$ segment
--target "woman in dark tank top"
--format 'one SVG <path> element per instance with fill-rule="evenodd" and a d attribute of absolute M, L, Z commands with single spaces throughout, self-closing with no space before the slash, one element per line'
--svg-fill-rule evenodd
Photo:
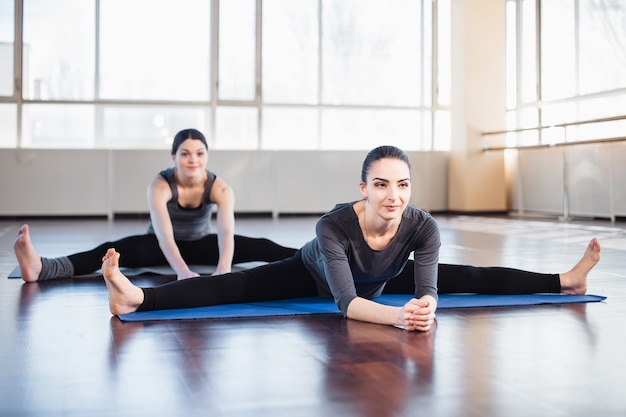
<path fill-rule="evenodd" d="M 174 166 L 160 172 L 148 186 L 148 197 L 150 221 L 146 234 L 126 237 L 116 241 L 104 243 L 90 250 L 56 258 L 40 257 L 32 244 L 28 225 L 22 225 L 13 244 L 23 280 L 29 282 L 88 274 L 98 270 L 107 249 L 113 247 L 125 254 L 119 266 L 131 268 L 169 266 L 175 271 L 178 280 L 198 276 L 188 265 L 210 265 L 216 267 L 215 275 L 230 272 L 232 264 L 255 261 L 269 262 L 292 256 L 297 251 L 263 238 L 253 238 L 234 234 L 234 195 L 227 183 L 207 169 L 208 145 L 205 137 L 199 130 L 186 129 L 177 133 L 173 141 L 171 155 Z M 211 221 L 214 206 L 216 209 L 216 232 L 212 232 Z"/>

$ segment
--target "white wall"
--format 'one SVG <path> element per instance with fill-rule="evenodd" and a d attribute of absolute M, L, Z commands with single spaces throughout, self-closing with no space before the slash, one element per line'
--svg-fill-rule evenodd
<path fill-rule="evenodd" d="M 148 184 L 160 170 L 172 165 L 168 150 L 74 150 L 30 149 L 26 150 L 4 149 L 0 151 L 0 171 L 3 179 L 0 185 L 0 216 L 23 216 L 98 215 L 109 216 L 126 213 L 147 213 L 146 192 Z M 210 151 L 208 168 L 227 181 L 236 193 L 236 212 L 264 212 L 276 215 L 283 213 L 323 213 L 338 203 L 360 198 L 359 186 L 361 165 L 366 152 L 362 151 Z M 429 211 L 447 211 L 447 186 L 448 154 L 444 152 L 408 152 L 412 165 L 413 192 L 412 203 Z"/>
<path fill-rule="evenodd" d="M 109 209 L 108 151 L 104 150 L 85 151 L 81 150 L 64 150 L 60 151 L 18 150 L 0 150 L 0 171 L 1 175 L 0 186 L 0 215 L 105 215 Z"/>
<path fill-rule="evenodd" d="M 522 212 L 532 212 L 562 216 L 610 218 L 626 216 L 626 143 L 611 143 L 579 145 L 573 146 L 522 150 L 518 151 L 518 166 L 514 175 L 513 186 L 516 191 L 512 193 L 512 209 Z"/>

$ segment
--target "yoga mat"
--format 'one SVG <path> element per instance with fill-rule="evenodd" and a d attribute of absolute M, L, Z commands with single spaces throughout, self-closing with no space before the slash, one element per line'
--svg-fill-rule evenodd
<path fill-rule="evenodd" d="M 129 277 L 145 275 L 176 275 L 172 268 L 168 266 L 157 266 L 153 267 L 131 268 L 119 268 L 125 275 Z M 215 271 L 215 267 L 209 266 L 194 266 L 196 267 L 191 269 L 201 274 L 210 274 Z M 102 271 L 98 270 L 88 274 L 73 276 L 76 278 L 93 278 L 102 277 Z M 20 269 L 18 265 L 8 276 L 9 279 L 20 279 L 22 278 Z"/>
<path fill-rule="evenodd" d="M 117 315 L 123 321 L 130 322 L 187 319 L 230 318 L 320 314 L 340 314 L 339 310 L 332 300 L 318 297 L 307 297 L 263 302 L 220 305 L 204 307 L 139 312 Z M 548 304 L 581 303 L 604 301 L 607 297 L 595 295 L 539 294 L 517 295 L 448 294 L 441 294 L 439 298 L 438 309 L 479 307 L 514 306 Z M 386 294 L 374 300 L 380 303 L 395 306 L 404 305 L 412 296 L 405 294 Z"/>
<path fill-rule="evenodd" d="M 120 268 L 124 275 L 131 277 L 145 275 L 169 275 L 174 276 L 176 275 L 173 269 L 168 266 L 152 266 L 154 267 L 130 268 Z M 215 266 L 203 265 L 191 265 L 189 269 L 202 275 L 211 275 L 215 270 Z M 263 262 L 250 262 L 246 263 L 242 263 L 231 266 L 233 271 L 241 270 L 256 266 L 263 264 Z M 75 278 L 95 278 L 102 277 L 102 272 L 99 270 L 89 274 L 73 276 Z M 9 279 L 20 279 L 22 278 L 20 269 L 18 265 L 8 276 Z"/>

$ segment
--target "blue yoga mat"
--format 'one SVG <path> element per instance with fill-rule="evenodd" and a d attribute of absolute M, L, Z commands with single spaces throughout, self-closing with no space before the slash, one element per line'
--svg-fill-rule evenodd
<path fill-rule="evenodd" d="M 120 320 L 130 322 L 187 319 L 228 318 L 320 314 L 339 314 L 339 310 L 332 300 L 316 297 L 280 300 L 250 303 L 220 305 L 204 307 L 137 312 L 119 315 Z M 517 295 L 449 294 L 441 294 L 439 298 L 438 309 L 481 307 L 514 306 L 548 304 L 583 303 L 604 301 L 607 297 L 595 295 L 539 294 Z M 383 304 L 398 306 L 404 305 L 412 296 L 405 294 L 386 294 L 374 300 Z"/>

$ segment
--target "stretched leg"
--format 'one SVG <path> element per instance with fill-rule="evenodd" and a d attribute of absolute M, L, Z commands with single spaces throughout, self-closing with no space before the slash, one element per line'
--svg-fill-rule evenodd
<path fill-rule="evenodd" d="M 299 253 L 290 258 L 247 270 L 216 276 L 192 278 L 185 280 L 172 282 L 158 287 L 141 289 L 135 286 L 119 271 L 118 264 L 119 254 L 113 250 L 109 250 L 103 261 L 102 269 L 109 290 L 110 308 L 113 315 L 137 311 L 195 307 L 220 304 L 235 303 L 280 299 L 318 295 L 317 286 L 302 261 Z"/>
<path fill-rule="evenodd" d="M 298 249 L 288 248 L 280 245 L 268 239 L 262 238 L 255 238 L 239 235 L 234 235 L 235 247 L 233 259 L 233 264 L 256 261 L 271 262 L 292 257 Z M 219 248 L 216 234 L 210 234 L 200 239 L 192 241 L 176 241 L 182 256 L 188 264 L 207 265 L 217 265 L 219 258 Z"/>
<path fill-rule="evenodd" d="M 121 266 L 128 267 L 167 265 L 167 262 L 160 249 L 155 235 L 151 234 L 127 237 L 113 242 L 106 242 L 88 251 L 52 259 L 40 257 L 34 248 L 29 232 L 29 225 L 23 225 L 18 231 L 14 244 L 14 249 L 24 281 L 28 282 L 80 275 L 91 273 L 101 268 L 102 258 L 108 248 L 113 247 L 125 253 L 124 262 Z"/>
<path fill-rule="evenodd" d="M 141 267 L 169 265 L 160 248 L 156 235 L 152 234 L 144 235 L 131 236 L 112 242 L 106 242 L 91 250 L 67 256 L 74 266 L 75 274 L 79 275 L 92 272 L 100 268 L 103 256 L 109 247 L 124 255 L 120 259 L 120 267 L 136 268 Z M 256 261 L 264 261 L 269 262 L 287 258 L 293 255 L 298 250 L 281 246 L 268 239 L 247 237 L 235 235 L 235 251 L 233 263 Z M 197 240 L 189 241 L 176 240 L 176 243 L 184 260 L 189 264 L 206 265 L 217 265 L 219 257 L 219 249 L 217 241 L 217 235 L 211 234 Z"/>
<path fill-rule="evenodd" d="M 126 237 L 116 241 L 111 241 L 103 243 L 91 250 L 67 256 L 74 266 L 75 275 L 80 275 L 90 273 L 100 269 L 102 262 L 102 258 L 109 248 L 114 248 L 117 252 L 125 254 L 120 260 L 119 267 L 125 267 L 132 268 L 154 266 L 163 266 L 168 264 L 159 246 L 156 235 L 152 234 L 146 234 Z"/>
<path fill-rule="evenodd" d="M 521 294 L 547 292 L 560 292 L 559 277 L 555 274 L 543 274 L 509 268 L 497 267 L 480 267 L 464 265 L 438 264 L 438 293 L 442 294 L 451 293 L 509 294 Z M 413 275 L 413 263 L 411 259 L 400 275 L 396 277 L 387 283 L 383 292 L 389 294 L 414 294 L 415 286 Z"/>
<path fill-rule="evenodd" d="M 415 290 L 414 271 L 413 260 L 409 260 L 402 271 L 398 276 L 387 282 L 383 291 L 384 294 L 414 294 Z"/>
<path fill-rule="evenodd" d="M 253 238 L 239 235 L 235 235 L 235 250 L 233 263 L 238 263 L 256 261 L 272 262 L 288 258 L 294 255 L 298 250 L 293 248 L 285 247 L 278 244 L 271 240 L 264 238 Z"/>
<path fill-rule="evenodd" d="M 589 243 L 583 256 L 571 270 L 560 274 L 545 274 L 509 268 L 495 267 L 476 267 L 472 266 L 439 264 L 439 280 L 438 281 L 439 293 L 457 293 L 516 294 L 539 293 L 545 292 L 552 293 L 585 294 L 587 285 L 587 275 L 600 259 L 600 244 L 595 237 Z"/>
<path fill-rule="evenodd" d="M 32 243 L 29 232 L 29 226 L 25 224 L 19 229 L 14 242 L 14 250 L 20 269 L 23 280 L 27 282 L 33 282 L 38 279 L 42 269 L 42 263 L 41 258 L 37 253 Z"/>
<path fill-rule="evenodd" d="M 478 267 L 466 265 L 459 265 L 439 264 L 438 289 L 439 294 L 455 293 L 502 294 L 557 293 L 561 292 L 558 275 L 537 273 L 510 268 L 498 267 Z"/>

